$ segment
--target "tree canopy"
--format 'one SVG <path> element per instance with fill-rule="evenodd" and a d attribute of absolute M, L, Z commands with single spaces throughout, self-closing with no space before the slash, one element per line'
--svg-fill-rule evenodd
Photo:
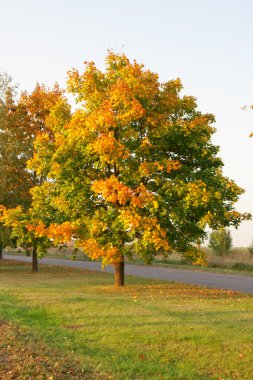
<path fill-rule="evenodd" d="M 232 239 L 231 235 L 230 230 L 222 228 L 222 229 L 210 232 L 209 244 L 208 246 L 216 253 L 214 254 L 221 256 L 227 254 L 228 252 L 232 247 Z"/>
<path fill-rule="evenodd" d="M 0 96 L 1 100 L 0 105 L 0 204 L 9 207 L 14 207 L 21 205 L 28 209 L 31 203 L 30 188 L 39 183 L 40 179 L 33 170 L 27 170 L 27 162 L 33 155 L 34 150 L 33 143 L 35 138 L 39 133 L 47 131 L 46 122 L 46 118 L 52 110 L 54 106 L 62 96 L 62 92 L 57 84 L 52 90 L 42 85 L 37 84 L 35 88 L 30 94 L 23 92 L 17 99 L 15 86 L 11 86 L 11 78 L 5 75 L 0 82 Z"/>
<path fill-rule="evenodd" d="M 66 99 L 56 103 L 46 121 L 47 129 L 38 135 L 35 142 L 35 153 L 29 164 L 29 168 L 48 180 L 33 189 L 33 207 L 39 212 L 44 223 L 44 234 L 51 222 L 57 223 L 59 234 L 66 221 L 70 223 L 74 239 L 92 259 L 101 259 L 104 265 L 124 263 L 124 256 L 139 255 L 149 262 L 158 252 L 165 255 L 178 250 L 188 259 L 200 264 L 204 262 L 203 254 L 194 247 L 196 240 L 206 237 L 205 227 L 217 228 L 232 225 L 236 227 L 245 216 L 235 210 L 234 205 L 243 190 L 222 174 L 223 163 L 217 155 L 219 148 L 212 144 L 211 137 L 215 131 L 213 115 L 199 112 L 195 97 L 181 95 L 182 85 L 179 79 L 161 83 L 157 75 L 135 61 L 131 62 L 126 56 L 109 52 L 106 58 L 106 69 L 103 73 L 91 62 L 86 62 L 83 74 L 74 69 L 68 73 L 68 91 L 75 96 L 78 107 L 71 115 Z"/>

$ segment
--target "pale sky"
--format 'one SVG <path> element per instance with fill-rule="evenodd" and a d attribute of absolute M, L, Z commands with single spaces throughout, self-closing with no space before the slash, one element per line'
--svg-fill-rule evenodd
<path fill-rule="evenodd" d="M 253 34 L 253 0 L 86 0 L 0 0 L 1 21 L 0 26 L 0 72 L 6 71 L 19 83 L 21 89 L 32 90 L 37 81 L 50 86 L 56 81 L 65 86 L 66 72 L 73 67 L 81 69 L 83 61 L 92 60 L 102 69 L 107 49 L 126 53 L 129 58 L 145 64 L 147 68 L 158 73 L 162 82 L 180 77 L 186 94 L 196 96 L 200 111 L 212 113 L 216 116 L 216 124 L 217 132 L 213 139 L 214 143 L 220 146 L 220 154 L 224 163 L 224 173 L 246 190 L 237 206 L 239 211 L 253 212 L 253 174 L 250 169 L 253 162 L 253 140 L 248 137 L 253 128 L 253 111 L 243 111 L 242 106 L 253 104 L 253 50 L 252 46 Z M 235 246 L 248 246 L 253 239 L 253 222 L 244 222 L 237 231 L 231 229 Z"/>

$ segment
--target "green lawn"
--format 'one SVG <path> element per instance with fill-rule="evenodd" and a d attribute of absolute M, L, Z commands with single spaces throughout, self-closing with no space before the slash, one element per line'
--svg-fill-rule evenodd
<path fill-rule="evenodd" d="M 18 328 L 17 346 L 22 343 L 22 333 L 25 343 L 32 351 L 42 352 L 59 366 L 59 356 L 66 364 L 75 361 L 75 370 L 79 366 L 83 377 L 67 374 L 56 377 L 52 371 L 53 363 L 49 365 L 47 375 L 36 376 L 36 379 L 75 379 L 185 379 L 253 379 L 253 297 L 233 292 L 207 289 L 194 286 L 138 279 L 128 276 L 125 289 L 116 289 L 112 286 L 113 280 L 111 274 L 64 268 L 43 266 L 39 274 L 32 274 L 29 266 L 6 261 L 0 263 L 0 319 L 3 323 L 10 322 L 13 329 Z M 41 366 L 45 365 L 45 361 L 40 362 L 35 355 L 34 360 Z M 23 375 L 24 369 L 19 379 L 28 379 L 30 375 Z M 0 349 L 4 350 L 4 342 L 0 341 Z"/>

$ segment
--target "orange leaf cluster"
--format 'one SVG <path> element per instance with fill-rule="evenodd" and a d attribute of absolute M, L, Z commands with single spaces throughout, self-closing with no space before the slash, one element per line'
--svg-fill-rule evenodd
<path fill-rule="evenodd" d="M 152 193 L 146 189 L 146 187 L 142 184 L 135 189 L 132 189 L 127 186 L 119 181 L 117 177 L 111 176 L 110 178 L 103 180 L 97 180 L 93 182 L 91 189 L 97 194 L 101 194 L 107 202 L 118 203 L 121 205 L 125 205 L 128 203 L 134 207 L 141 208 L 145 206 L 152 203 L 154 199 L 154 197 Z"/>
<path fill-rule="evenodd" d="M 26 229 L 27 227 L 28 232 L 35 232 L 35 234 L 39 237 L 47 236 L 47 230 L 45 226 L 42 222 L 40 222 L 37 224 L 30 223 L 26 224 Z"/>
<path fill-rule="evenodd" d="M 103 264 L 113 264 L 121 261 L 122 260 L 122 256 L 119 251 L 118 248 L 113 246 L 114 245 L 109 244 L 102 246 L 99 245 L 95 238 L 90 238 L 88 239 L 83 241 L 79 241 L 80 246 L 89 257 L 93 260 L 103 259 Z"/>
<path fill-rule="evenodd" d="M 129 154 L 123 144 L 122 144 L 115 139 L 113 133 L 109 131 L 108 135 L 107 133 L 103 133 L 89 146 L 91 151 L 95 152 L 99 155 L 101 162 L 106 163 L 110 163 L 115 160 L 116 160 L 121 157 L 121 158 L 125 159 L 130 156 L 129 155 Z"/>
<path fill-rule="evenodd" d="M 168 160 L 165 164 L 166 168 L 166 172 L 169 173 L 173 170 L 178 170 L 181 166 L 180 162 L 177 160 Z"/>
<path fill-rule="evenodd" d="M 37 225 L 29 224 L 27 226 L 28 231 L 34 231 L 38 237 L 42 237 L 44 236 L 54 241 L 55 244 L 60 244 L 71 241 L 72 238 L 75 231 L 75 229 L 71 223 L 69 222 L 65 222 L 61 224 L 54 223 L 47 227 L 42 223 L 36 224 Z"/>
<path fill-rule="evenodd" d="M 131 204 L 133 207 L 137 207 L 141 208 L 152 203 L 154 201 L 154 197 L 152 193 L 149 190 L 148 192 L 147 188 L 142 184 L 136 188 L 134 192 L 134 194 L 131 200 Z"/>
<path fill-rule="evenodd" d="M 125 205 L 131 199 L 132 195 L 132 191 L 129 187 L 118 181 L 117 177 L 113 176 L 109 178 L 104 180 L 97 180 L 93 182 L 91 189 L 97 194 L 101 194 L 105 199 L 108 202 L 116 203 L 117 202 L 121 205 Z"/>
<path fill-rule="evenodd" d="M 110 128 L 114 128 L 117 126 L 117 122 L 115 114 L 108 101 L 109 100 L 105 100 L 98 110 L 97 108 L 96 112 L 91 112 L 91 113 L 87 115 L 86 120 L 87 127 L 92 131 L 96 131 L 103 132 L 110 129 Z"/>
<path fill-rule="evenodd" d="M 74 233 L 75 229 L 71 223 L 69 222 L 65 222 L 61 224 L 55 224 L 57 223 L 51 224 L 48 228 L 48 232 L 47 236 L 51 239 L 52 239 L 56 242 L 62 243 L 71 241 L 72 238 Z"/>

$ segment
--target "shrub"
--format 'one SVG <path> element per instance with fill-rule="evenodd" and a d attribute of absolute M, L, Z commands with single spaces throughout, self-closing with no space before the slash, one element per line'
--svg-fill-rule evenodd
<path fill-rule="evenodd" d="M 252 264 L 242 263 L 244 262 L 239 262 L 232 265 L 231 269 L 245 271 L 245 270 L 248 271 L 253 271 L 253 266 Z"/>
<path fill-rule="evenodd" d="M 214 252 L 216 254 L 219 256 L 226 255 L 232 246 L 232 239 L 230 231 L 225 229 L 221 229 L 221 230 L 212 231 L 210 234 L 209 245 L 208 245 Z"/>

